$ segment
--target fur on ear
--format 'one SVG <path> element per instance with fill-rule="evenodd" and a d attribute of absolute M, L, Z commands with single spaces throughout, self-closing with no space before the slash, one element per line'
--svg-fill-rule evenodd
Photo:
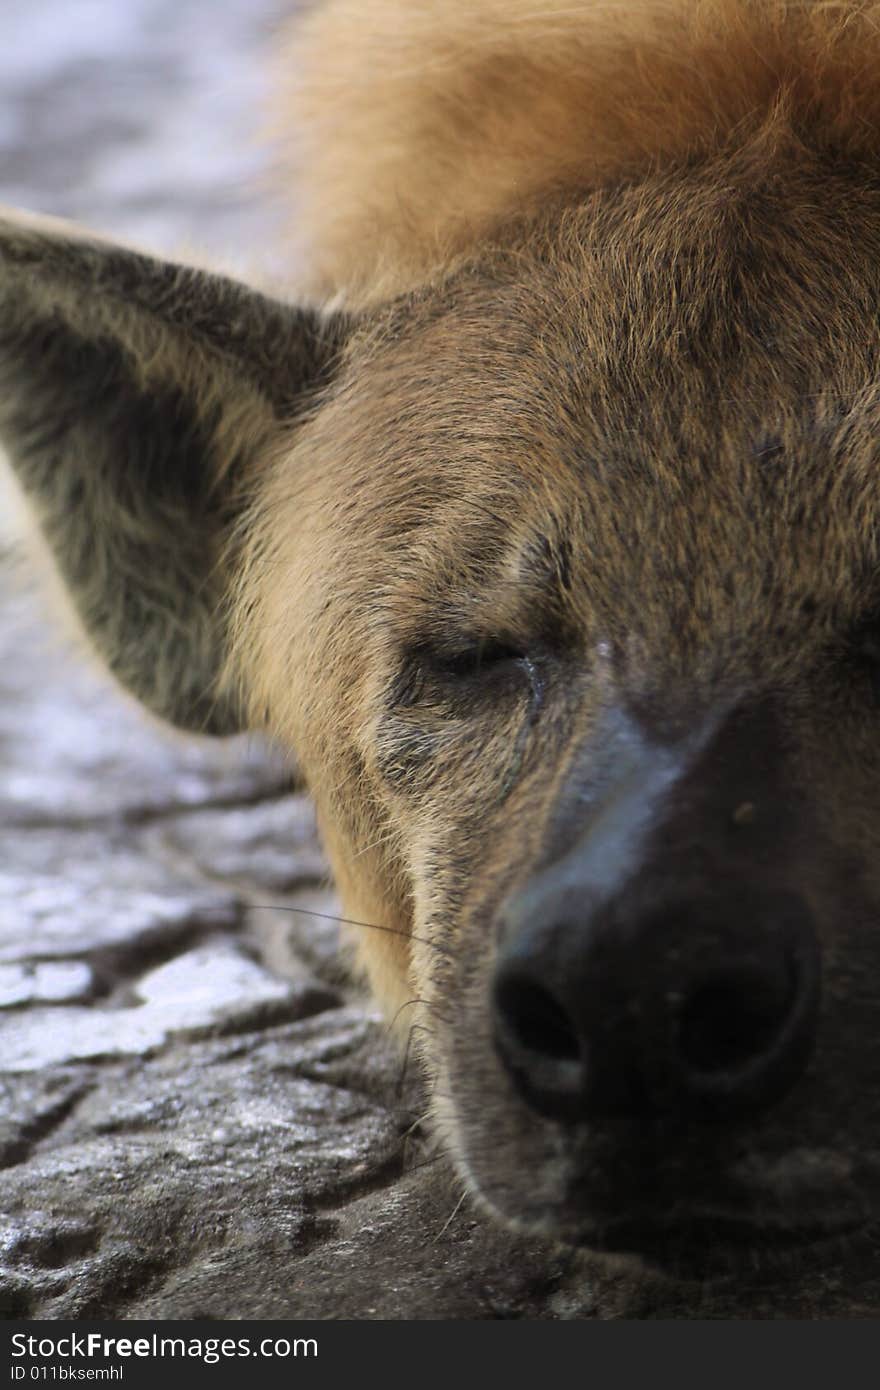
<path fill-rule="evenodd" d="M 303 292 L 318 301 L 377 302 L 440 274 L 457 253 L 469 253 L 505 219 L 531 210 L 550 197 L 582 193 L 604 182 L 637 177 L 664 163 L 705 157 L 773 122 L 804 126 L 855 155 L 878 154 L 880 118 L 880 6 L 873 0 L 568 0 L 559 4 L 514 0 L 321 0 L 281 36 L 276 124 L 281 172 L 293 195 L 297 222 L 290 233 L 305 269 Z"/>
<path fill-rule="evenodd" d="M 52 219 L 0 213 L 0 439 L 48 543 L 64 584 L 91 643 L 116 677 L 156 714 L 184 728 L 220 734 L 235 732 L 243 722 L 234 694 L 224 687 L 232 538 L 265 450 L 306 411 L 311 394 L 328 377 L 344 331 L 342 325 L 269 299 L 232 280 L 121 248 Z"/>

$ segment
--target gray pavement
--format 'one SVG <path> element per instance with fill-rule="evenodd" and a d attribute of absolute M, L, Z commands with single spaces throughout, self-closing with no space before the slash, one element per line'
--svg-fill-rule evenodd
<path fill-rule="evenodd" d="M 699 1287 L 666 1285 L 494 1229 L 472 1206 L 415 1121 L 422 1107 L 415 1078 L 401 1085 L 400 1064 L 382 1024 L 341 967 L 334 901 L 307 800 L 278 754 L 247 739 L 217 744 L 179 739 L 150 722 L 58 634 L 20 559 L 10 500 L 0 487 L 0 1317 L 190 1317 L 509 1318 L 878 1315 L 880 1287 L 867 1255 Z M 0 200 L 75 218 L 162 250 L 195 243 L 230 260 L 254 263 L 254 245 L 272 262 L 272 218 L 260 196 L 261 158 L 253 141 L 262 89 L 261 60 L 280 8 L 273 0 L 30 0 L 0 16 Z"/>

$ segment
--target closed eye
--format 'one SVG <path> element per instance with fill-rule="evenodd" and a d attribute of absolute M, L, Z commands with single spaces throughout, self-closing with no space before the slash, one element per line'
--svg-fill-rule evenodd
<path fill-rule="evenodd" d="M 491 638 L 481 638 L 454 646 L 421 644 L 411 648 L 406 655 L 397 678 L 390 690 L 390 706 L 411 707 L 427 701 L 433 705 L 437 700 L 454 699 L 460 696 L 470 701 L 482 691 L 519 686 L 525 677 L 534 690 L 537 679 L 532 661 L 521 648 L 508 641 Z"/>
<path fill-rule="evenodd" d="M 442 651 L 434 650 L 426 653 L 427 663 L 436 673 L 459 679 L 465 679 L 504 665 L 526 659 L 524 653 L 511 644 L 499 640 L 487 639 L 471 643 L 455 651 Z"/>

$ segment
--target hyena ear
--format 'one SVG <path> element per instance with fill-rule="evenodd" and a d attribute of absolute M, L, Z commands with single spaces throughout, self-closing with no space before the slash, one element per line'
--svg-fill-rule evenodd
<path fill-rule="evenodd" d="M 118 680 L 155 713 L 181 727 L 219 734 L 235 733 L 243 722 L 233 693 L 223 689 L 231 541 L 261 455 L 307 408 L 311 393 L 329 377 L 344 336 L 344 324 L 287 306 L 221 276 L 166 262 L 97 239 L 63 222 L 0 211 L 0 442 L 36 515 L 88 637 Z"/>

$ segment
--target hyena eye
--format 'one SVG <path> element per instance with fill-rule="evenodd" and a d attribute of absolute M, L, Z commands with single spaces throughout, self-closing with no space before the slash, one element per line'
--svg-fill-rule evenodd
<path fill-rule="evenodd" d="M 429 654 L 429 661 L 437 673 L 453 678 L 465 679 L 500 670 L 504 668 L 526 660 L 525 654 L 512 645 L 499 640 L 476 641 L 455 651 L 434 651 Z"/>
<path fill-rule="evenodd" d="M 446 647 L 424 644 L 409 650 L 392 692 L 392 704 L 398 706 L 414 706 L 426 700 L 455 696 L 458 692 L 471 698 L 483 689 L 501 690 L 504 686 L 520 685 L 524 681 L 534 686 L 535 679 L 533 663 L 520 648 L 507 641 L 492 639 L 477 639 L 460 645 Z"/>

